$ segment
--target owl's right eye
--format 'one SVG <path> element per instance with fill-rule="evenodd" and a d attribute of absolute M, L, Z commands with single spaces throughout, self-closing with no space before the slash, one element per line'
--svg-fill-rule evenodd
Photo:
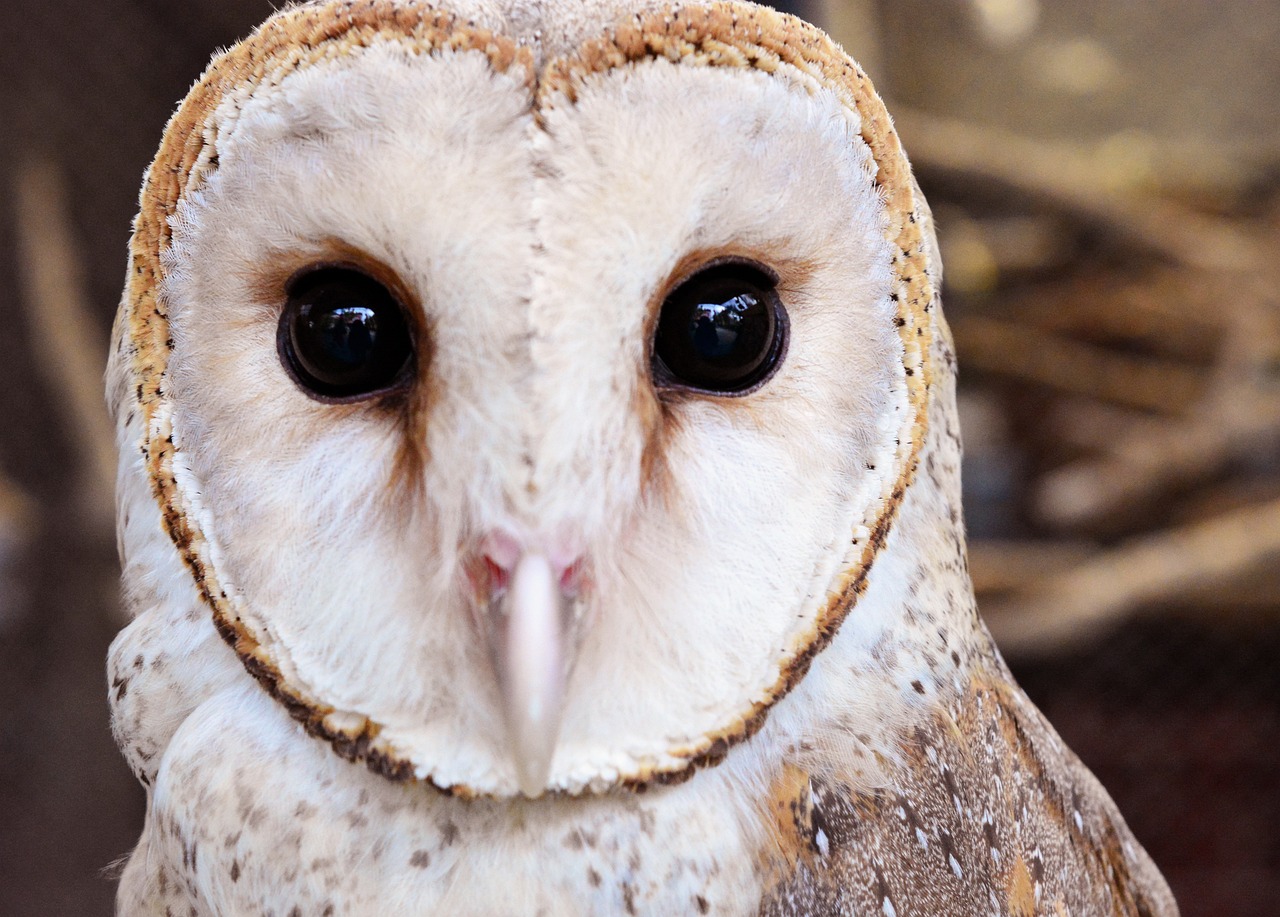
<path fill-rule="evenodd" d="M 347 268 L 327 267 L 308 272 L 290 281 L 286 305 L 279 321 L 278 346 L 283 363 L 298 384 L 314 396 L 331 401 L 353 401 L 381 394 L 410 379 L 414 350 L 413 337 L 402 308 L 386 287 L 362 272 Z"/>
<path fill-rule="evenodd" d="M 778 366 L 786 350 L 787 317 L 776 289 L 777 281 L 764 267 L 753 262 L 730 260 L 712 264 L 682 282 L 663 302 L 653 345 L 653 373 L 658 385 L 727 396 L 746 394 L 765 382 Z"/>

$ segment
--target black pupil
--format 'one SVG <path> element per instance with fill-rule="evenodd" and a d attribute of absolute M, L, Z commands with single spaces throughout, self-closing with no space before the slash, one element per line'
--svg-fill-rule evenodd
<path fill-rule="evenodd" d="M 359 271 L 329 267 L 305 275 L 291 283 L 287 305 L 281 320 L 281 340 L 284 356 L 300 384 L 317 395 L 333 398 L 353 398 L 380 392 L 405 377 L 412 355 L 412 340 L 401 308 L 385 287 Z"/>
<path fill-rule="evenodd" d="M 664 302 L 654 343 L 654 355 L 659 379 L 713 392 L 734 393 L 751 387 L 766 377 L 775 366 L 780 349 L 779 304 L 772 280 L 760 270 L 745 264 L 732 263 L 710 267 L 681 284 Z"/>

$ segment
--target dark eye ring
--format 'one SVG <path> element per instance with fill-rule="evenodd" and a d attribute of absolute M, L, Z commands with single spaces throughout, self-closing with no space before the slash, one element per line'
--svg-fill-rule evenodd
<path fill-rule="evenodd" d="M 682 281 L 664 300 L 653 341 L 652 370 L 655 383 L 662 387 L 678 388 L 721 395 L 740 396 L 756 390 L 770 378 L 781 363 L 787 348 L 790 321 L 777 290 L 777 276 L 757 262 L 735 259 L 712 262 Z"/>
<path fill-rule="evenodd" d="M 286 302 L 278 324 L 277 345 L 282 364 L 297 384 L 312 397 L 329 402 L 349 402 L 371 398 L 401 387 L 411 378 L 414 364 L 414 340 L 403 306 L 384 284 L 358 269 L 342 266 L 321 266 L 295 275 L 286 286 Z"/>

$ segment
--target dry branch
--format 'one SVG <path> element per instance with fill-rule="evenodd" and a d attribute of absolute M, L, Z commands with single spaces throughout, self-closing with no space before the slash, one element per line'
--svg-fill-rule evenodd
<path fill-rule="evenodd" d="M 1063 541 L 986 539 L 972 539 L 968 546 L 969 568 L 975 591 L 979 597 L 1018 591 L 1037 579 L 1072 568 L 1099 551 L 1095 546 L 1086 542 Z"/>
<path fill-rule="evenodd" d="M 56 168 L 49 162 L 32 162 L 19 168 L 15 181 L 16 221 L 22 288 L 28 311 L 27 323 L 37 363 L 49 391 L 58 395 L 82 462 L 82 490 L 89 517 L 100 528 L 110 528 L 112 518 L 116 458 L 114 440 L 103 398 L 103 377 L 107 344 L 91 319 L 83 281 L 80 255 L 71 228 L 64 184 Z"/>
<path fill-rule="evenodd" d="M 964 366 L 1043 385 L 1055 389 L 1131 407 L 1168 413 L 1180 411 L 1197 399 L 1204 387 L 1203 374 L 1182 364 L 1116 352 L 1027 326 L 977 316 L 956 318 L 952 326 Z"/>
<path fill-rule="evenodd" d="M 1275 453 L 1280 442 L 1280 395 L 1268 371 L 1280 333 L 1274 307 L 1245 295 L 1218 313 L 1225 326 L 1221 336 L 1220 355 L 1202 402 L 1187 417 L 1158 424 L 1140 422 L 1121 434 L 1103 455 L 1055 469 L 1041 479 L 1032 510 L 1041 521 L 1057 528 L 1074 528 L 1147 505 L 1169 492 L 1207 479 L 1243 456 Z"/>
<path fill-rule="evenodd" d="M 1144 605 L 1219 584 L 1231 584 L 1252 569 L 1280 561 L 1280 498 L 1240 509 L 1214 518 L 1139 537 L 1030 584 L 1009 600 L 988 602 L 982 611 L 1001 648 L 1012 656 L 1029 656 L 1058 650 L 1094 637 Z"/>
<path fill-rule="evenodd" d="M 1214 270 L 1253 269 L 1265 259 L 1252 238 L 1229 221 L 1203 214 L 1176 203 L 1109 187 L 1099 179 L 1097 162 L 1063 145 L 1036 141 L 988 126 L 979 126 L 898 107 L 894 120 L 915 163 L 923 169 L 962 176 L 986 185 L 1010 190 L 1073 215 L 1077 220 L 1184 265 Z"/>

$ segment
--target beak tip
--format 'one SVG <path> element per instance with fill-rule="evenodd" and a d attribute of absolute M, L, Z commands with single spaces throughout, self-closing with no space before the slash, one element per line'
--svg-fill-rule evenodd
<path fill-rule="evenodd" d="M 519 790 L 526 798 L 533 799 L 542 796 L 547 790 L 546 780 L 548 773 L 537 773 L 521 768 L 518 779 Z"/>
<path fill-rule="evenodd" d="M 509 734 L 512 761 L 515 767 L 517 782 L 520 792 L 527 797 L 535 798 L 544 794 L 547 790 L 556 743 L 556 730 L 553 724 L 542 723 L 531 729 L 511 728 Z"/>

